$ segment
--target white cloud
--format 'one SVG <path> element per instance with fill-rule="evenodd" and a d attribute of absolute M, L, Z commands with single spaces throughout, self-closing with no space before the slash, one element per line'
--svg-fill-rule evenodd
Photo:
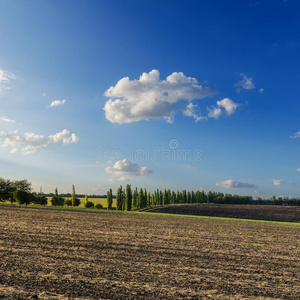
<path fill-rule="evenodd" d="M 191 101 L 186 107 L 186 108 L 183 112 L 183 114 L 187 116 L 192 117 L 194 118 L 196 123 L 201 120 L 207 120 L 207 117 L 202 117 L 199 112 L 197 112 L 198 107 L 197 105 L 193 105 Z"/>
<path fill-rule="evenodd" d="M 277 180 L 278 179 L 271 179 L 273 183 L 274 186 L 278 186 L 282 184 L 282 183 L 286 183 L 286 181 L 281 179 Z"/>
<path fill-rule="evenodd" d="M 300 138 L 300 132 L 299 130 L 296 134 L 295 132 L 295 135 L 289 137 L 292 138 Z"/>
<path fill-rule="evenodd" d="M 47 107 L 49 108 L 62 105 L 65 104 L 66 100 L 65 99 L 63 100 L 56 100 L 52 101 L 52 103 Z"/>
<path fill-rule="evenodd" d="M 48 94 L 45 93 L 43 93 L 42 96 L 44 97 Z"/>
<path fill-rule="evenodd" d="M 53 135 L 50 135 L 48 138 L 51 143 L 57 143 L 61 141 L 62 141 L 64 145 L 66 144 L 77 143 L 79 139 L 73 132 L 70 136 L 70 132 L 68 130 L 64 129 L 64 130 L 60 132 Z"/>
<path fill-rule="evenodd" d="M 16 76 L 14 74 L 0 68 L 0 93 L 5 90 L 10 89 L 11 78 L 12 79 L 16 79 Z"/>
<path fill-rule="evenodd" d="M 208 116 L 209 118 L 213 118 L 218 119 L 223 113 L 227 113 L 225 114 L 230 115 L 234 113 L 239 105 L 239 104 L 236 103 L 228 98 L 224 98 L 223 100 L 219 101 L 217 101 L 217 105 L 218 107 L 213 106 L 212 108 L 207 108 L 208 112 L 209 110 Z"/>
<path fill-rule="evenodd" d="M 15 121 L 11 119 L 5 117 L 1 117 L 0 120 L 2 120 L 4 122 L 11 123 L 15 123 Z"/>
<path fill-rule="evenodd" d="M 220 107 L 223 107 L 225 110 L 227 115 L 230 115 L 234 113 L 236 109 L 239 105 L 240 104 L 235 103 L 231 100 L 228 98 L 224 98 L 223 100 L 219 101 L 217 101 L 217 105 Z"/>
<path fill-rule="evenodd" d="M 263 94 L 264 90 L 265 89 L 261 88 L 257 91 L 261 94 Z"/>
<path fill-rule="evenodd" d="M 151 72 L 142 74 L 138 80 L 131 80 L 127 77 L 122 78 L 116 85 L 111 87 L 105 92 L 105 96 L 109 98 L 104 107 L 106 118 L 113 123 L 128 123 L 151 119 L 164 118 L 170 122 L 175 114 L 179 109 L 177 105 L 180 100 L 190 101 L 207 97 L 216 94 L 217 90 L 201 85 L 195 78 L 187 77 L 182 72 L 175 72 L 166 78 L 166 80 L 160 80 L 160 74 L 158 70 L 152 70 Z"/>
<path fill-rule="evenodd" d="M 216 186 L 221 186 L 225 188 L 254 188 L 256 187 L 252 184 L 231 180 L 227 180 L 222 182 L 218 182 L 217 181 Z"/>
<path fill-rule="evenodd" d="M 107 167 L 105 170 L 106 172 L 114 175 L 115 176 L 126 176 L 124 175 L 131 176 L 146 176 L 152 173 L 153 172 L 146 167 L 142 167 L 135 163 L 133 163 L 126 159 L 125 159 L 117 161 L 112 167 Z"/>
<path fill-rule="evenodd" d="M 130 180 L 126 177 L 122 177 L 118 179 L 118 182 L 127 182 Z"/>
<path fill-rule="evenodd" d="M 79 139 L 73 132 L 70 136 L 70 132 L 65 129 L 61 132 L 45 137 L 41 135 L 37 135 L 33 133 L 26 133 L 22 136 L 18 134 L 16 130 L 8 133 L 0 132 L 0 137 L 3 141 L 3 147 L 12 147 L 11 153 L 15 153 L 19 151 L 23 154 L 29 154 L 36 153 L 37 149 L 42 148 L 47 146 L 51 143 L 56 143 L 61 141 L 65 144 L 76 143 Z"/>
<path fill-rule="evenodd" d="M 223 113 L 221 108 L 218 108 L 214 107 L 212 108 L 208 108 L 209 114 L 208 112 L 208 117 L 211 118 L 215 118 L 215 119 L 219 118 L 222 114 Z"/>
<path fill-rule="evenodd" d="M 300 172 L 300 168 L 299 169 L 298 167 L 297 172 Z"/>
<path fill-rule="evenodd" d="M 255 87 L 254 83 L 252 82 L 252 78 L 248 78 L 245 74 L 241 73 L 240 75 L 244 78 L 243 79 L 235 84 L 235 86 L 240 87 L 244 89 L 249 90 L 254 89 Z"/>

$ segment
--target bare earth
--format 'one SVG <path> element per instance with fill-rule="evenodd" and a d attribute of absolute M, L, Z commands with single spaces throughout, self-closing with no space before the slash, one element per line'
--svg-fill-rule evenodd
<path fill-rule="evenodd" d="M 216 220 L 168 216 L 116 213 L 100 213 L 4 207 L 0 208 L 0 299 L 232 299 L 300 299 L 300 227 L 296 226 Z"/>
<path fill-rule="evenodd" d="M 235 205 L 223 204 L 207 204 L 203 205 L 195 204 L 178 204 L 176 205 L 156 206 L 144 209 L 143 211 L 161 213 L 182 214 L 187 215 L 210 216 L 218 217 L 237 218 L 245 219 L 264 220 L 274 221 L 289 222 L 300 222 L 300 206 L 287 206 L 265 205 L 241 205 L 233 204 Z"/>

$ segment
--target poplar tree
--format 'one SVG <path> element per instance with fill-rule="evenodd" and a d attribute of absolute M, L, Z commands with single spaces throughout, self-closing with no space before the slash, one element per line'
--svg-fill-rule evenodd
<path fill-rule="evenodd" d="M 133 193 L 133 207 L 135 210 L 138 206 L 138 192 L 137 187 L 136 187 Z"/>
<path fill-rule="evenodd" d="M 112 201 L 113 203 L 112 196 L 112 189 L 110 189 L 107 193 L 107 209 L 110 210 L 112 209 Z"/>
<path fill-rule="evenodd" d="M 132 205 L 132 194 L 131 185 L 127 184 L 126 189 L 126 211 L 131 211 Z"/>
<path fill-rule="evenodd" d="M 123 206 L 123 191 L 122 186 L 120 186 L 117 191 L 116 198 L 117 211 L 118 210 L 122 210 Z"/>
<path fill-rule="evenodd" d="M 151 205 L 151 194 L 152 193 L 148 192 L 147 199 L 147 206 L 150 207 Z"/>
<path fill-rule="evenodd" d="M 144 193 L 142 188 L 141 187 L 138 195 L 138 200 L 139 204 L 138 208 L 144 208 Z"/>
<path fill-rule="evenodd" d="M 186 190 L 183 190 L 182 193 L 182 203 L 187 203 L 187 197 Z"/>

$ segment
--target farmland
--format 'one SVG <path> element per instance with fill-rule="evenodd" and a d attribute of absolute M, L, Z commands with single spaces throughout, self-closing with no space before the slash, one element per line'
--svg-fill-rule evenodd
<path fill-rule="evenodd" d="M 62 299 L 72 298 L 85 299 L 236 299 L 254 299 L 259 296 L 263 299 L 300 299 L 300 230 L 299 226 L 208 219 L 171 216 L 124 213 L 68 211 L 64 210 L 22 208 L 1 206 L 0 211 L 0 297 L 7 299 L 15 298 Z"/>

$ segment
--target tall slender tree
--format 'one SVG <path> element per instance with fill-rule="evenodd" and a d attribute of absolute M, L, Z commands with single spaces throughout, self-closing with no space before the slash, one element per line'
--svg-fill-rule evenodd
<path fill-rule="evenodd" d="M 110 189 L 107 193 L 107 209 L 110 210 L 112 209 L 112 202 L 113 204 L 112 195 L 112 189 Z"/>
<path fill-rule="evenodd" d="M 133 193 L 133 208 L 136 209 L 138 208 L 138 191 L 137 187 L 136 187 Z"/>
<path fill-rule="evenodd" d="M 123 208 L 123 200 L 124 196 L 123 194 L 123 190 L 122 186 L 120 186 L 117 191 L 116 198 L 117 211 L 118 210 L 122 210 Z"/>
<path fill-rule="evenodd" d="M 132 205 L 132 194 L 131 185 L 127 184 L 126 189 L 126 211 L 131 211 Z"/>

